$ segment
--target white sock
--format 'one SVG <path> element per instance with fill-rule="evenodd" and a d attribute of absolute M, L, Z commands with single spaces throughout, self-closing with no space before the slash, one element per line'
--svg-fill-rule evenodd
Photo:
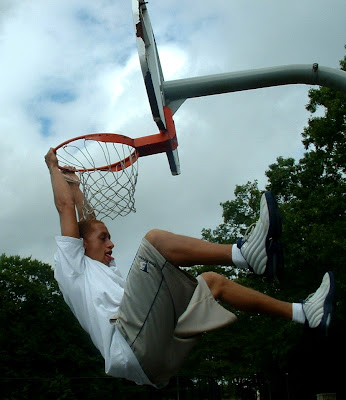
<path fill-rule="evenodd" d="M 292 321 L 304 324 L 306 319 L 305 314 L 303 310 L 303 306 L 302 303 L 293 303 L 292 306 Z"/>
<path fill-rule="evenodd" d="M 239 268 L 248 269 L 248 265 L 246 261 L 242 255 L 240 250 L 235 243 L 232 246 L 232 260 L 233 264 Z"/>

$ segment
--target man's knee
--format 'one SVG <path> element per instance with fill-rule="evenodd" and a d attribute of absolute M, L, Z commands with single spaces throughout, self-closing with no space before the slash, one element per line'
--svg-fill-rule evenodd
<path fill-rule="evenodd" d="M 223 289 L 225 282 L 226 284 L 227 278 L 215 272 L 209 271 L 211 272 L 206 272 L 201 274 L 201 275 L 206 282 L 212 294 L 215 299 L 219 299 L 221 296 Z"/>
<path fill-rule="evenodd" d="M 154 248 L 159 249 L 160 247 L 160 243 L 162 243 L 162 240 L 165 233 L 164 231 L 157 229 L 151 229 L 145 236 L 145 238 Z"/>

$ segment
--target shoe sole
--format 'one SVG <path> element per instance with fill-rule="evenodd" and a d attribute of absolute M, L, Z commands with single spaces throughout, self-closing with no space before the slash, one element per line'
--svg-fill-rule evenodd
<path fill-rule="evenodd" d="M 327 331 L 330 325 L 331 320 L 334 309 L 335 286 L 335 282 L 334 275 L 330 270 L 328 273 L 330 282 L 330 286 L 329 291 L 326 297 L 323 310 L 324 310 L 323 316 L 320 323 L 317 328 L 321 330 Z"/>
<path fill-rule="evenodd" d="M 279 280 L 281 279 L 283 272 L 283 255 L 282 246 L 279 239 L 281 238 L 282 230 L 282 222 L 280 212 L 276 200 L 271 192 L 265 192 L 265 197 L 267 205 L 269 217 L 269 227 L 265 242 L 266 248 L 267 258 L 266 269 L 263 275 L 270 279 L 276 278 Z"/>

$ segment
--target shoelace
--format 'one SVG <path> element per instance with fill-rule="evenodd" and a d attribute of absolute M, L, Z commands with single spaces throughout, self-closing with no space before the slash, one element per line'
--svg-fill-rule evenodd
<path fill-rule="evenodd" d="M 316 292 L 309 294 L 306 299 L 301 301 L 302 304 L 304 304 L 308 303 L 312 296 L 314 296 L 314 295 Z"/>
<path fill-rule="evenodd" d="M 243 237 L 243 241 L 245 242 L 251 234 L 253 231 L 256 225 L 256 223 L 251 224 L 248 228 L 247 228 L 245 233 Z"/>
<path fill-rule="evenodd" d="M 301 300 L 300 302 L 302 305 L 302 310 L 304 314 L 306 323 L 309 324 L 308 317 L 305 311 L 304 306 L 305 304 L 309 303 L 309 300 L 314 296 L 316 292 L 312 292 L 314 293 L 309 294 L 306 298 L 305 300 Z"/>

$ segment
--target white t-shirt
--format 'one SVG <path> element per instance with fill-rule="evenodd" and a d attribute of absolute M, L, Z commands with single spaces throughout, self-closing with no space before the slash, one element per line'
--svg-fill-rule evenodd
<path fill-rule="evenodd" d="M 55 267 L 54 274 L 65 300 L 83 328 L 88 332 L 94 344 L 101 353 L 105 360 L 105 372 L 112 376 L 124 378 L 140 384 L 151 384 L 138 362 L 133 352 L 115 325 L 111 324 L 108 320 L 117 313 L 124 293 L 125 282 L 113 260 L 108 268 L 104 263 L 93 260 L 84 254 L 83 240 L 64 236 L 56 236 L 57 250 L 55 257 Z"/>

